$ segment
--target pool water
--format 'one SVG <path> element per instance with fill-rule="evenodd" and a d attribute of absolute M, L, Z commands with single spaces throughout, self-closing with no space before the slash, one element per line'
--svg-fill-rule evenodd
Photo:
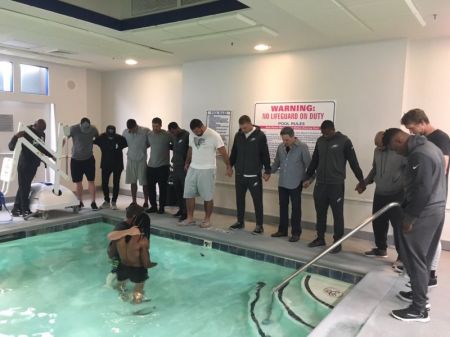
<path fill-rule="evenodd" d="M 256 336 L 249 317 L 248 303 L 258 281 L 263 281 L 271 288 L 291 273 L 291 269 L 173 240 L 151 236 L 151 259 L 159 264 L 148 272 L 150 277 L 145 286 L 146 296 L 150 301 L 137 305 L 121 301 L 117 292 L 105 285 L 105 278 L 111 268 L 106 253 L 106 234 L 112 229 L 111 225 L 99 223 L 70 230 L 3 243 L 0 246 L 0 336 L 33 336 L 46 337 L 59 336 L 70 337 L 74 336 L 93 337 L 107 336 L 206 337 L 242 337 Z M 326 316 L 331 309 L 327 308 L 316 313 L 320 319 Z"/>

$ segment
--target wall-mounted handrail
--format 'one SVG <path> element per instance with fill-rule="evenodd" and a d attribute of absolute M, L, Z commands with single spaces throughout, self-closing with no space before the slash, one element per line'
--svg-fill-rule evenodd
<path fill-rule="evenodd" d="M 290 281 L 304 271 L 318 260 L 327 254 L 342 243 L 375 219 L 379 217 L 386 212 L 392 208 L 401 206 L 398 202 L 393 202 L 388 204 L 366 219 L 360 224 L 329 247 L 316 256 L 302 267 L 296 271 L 272 289 L 271 298 L 268 308 L 267 312 L 267 316 L 263 323 L 267 324 L 270 323 L 270 319 L 272 311 L 273 304 L 276 292 L 278 291 Z"/>

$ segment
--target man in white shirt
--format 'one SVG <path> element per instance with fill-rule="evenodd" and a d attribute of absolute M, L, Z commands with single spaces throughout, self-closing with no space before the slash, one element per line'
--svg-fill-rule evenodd
<path fill-rule="evenodd" d="M 226 176 L 232 176 L 232 169 L 229 160 L 228 154 L 221 137 L 217 132 L 203 125 L 202 121 L 198 119 L 193 119 L 190 123 L 190 128 L 193 133 L 189 137 L 189 147 L 185 167 L 187 173 L 185 183 L 184 198 L 186 199 L 187 213 L 187 219 L 180 224 L 185 225 L 195 225 L 193 218 L 195 203 L 195 197 L 199 196 L 204 199 L 205 218 L 199 226 L 202 228 L 207 228 L 211 226 L 210 220 L 213 209 L 213 198 L 215 185 L 216 167 L 216 156 L 217 150 L 222 157 L 227 169 Z"/>

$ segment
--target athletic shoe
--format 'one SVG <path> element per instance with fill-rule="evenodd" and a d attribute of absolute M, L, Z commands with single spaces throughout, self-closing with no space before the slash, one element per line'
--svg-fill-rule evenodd
<path fill-rule="evenodd" d="M 164 208 L 160 208 L 157 212 L 159 214 L 164 214 L 165 213 L 165 209 Z"/>
<path fill-rule="evenodd" d="M 112 201 L 114 202 L 111 202 L 111 209 L 114 210 L 118 210 L 118 208 L 116 202 Z"/>
<path fill-rule="evenodd" d="M 326 244 L 325 240 L 321 238 L 317 238 L 315 239 L 308 244 L 308 247 L 313 248 L 311 247 L 325 246 Z"/>
<path fill-rule="evenodd" d="M 144 211 L 147 213 L 156 213 L 158 211 L 157 208 L 158 207 L 152 207 L 148 208 Z"/>
<path fill-rule="evenodd" d="M 400 265 L 398 264 L 392 267 L 394 271 L 398 273 L 402 273 L 404 272 L 404 268 L 403 265 Z"/>
<path fill-rule="evenodd" d="M 32 213 L 30 209 L 26 209 L 28 210 L 25 210 L 22 212 L 22 216 L 25 217 L 31 215 Z"/>
<path fill-rule="evenodd" d="M 256 226 L 254 230 L 253 231 L 254 234 L 261 234 L 265 231 L 264 230 L 262 226 Z"/>
<path fill-rule="evenodd" d="M 175 217 L 180 217 L 182 214 L 182 212 L 180 208 L 175 214 L 172 215 Z"/>
<path fill-rule="evenodd" d="M 237 222 L 235 223 L 229 227 L 230 230 L 241 229 L 245 228 L 244 227 L 244 224 L 239 222 Z"/>
<path fill-rule="evenodd" d="M 179 222 L 181 222 L 187 219 L 187 214 L 182 214 L 179 218 Z"/>
<path fill-rule="evenodd" d="M 342 245 L 341 244 L 337 246 L 329 252 L 332 254 L 336 254 L 340 252 L 341 252 L 342 248 Z"/>
<path fill-rule="evenodd" d="M 364 253 L 365 256 L 370 257 L 380 257 L 384 258 L 388 257 L 387 252 L 388 251 L 376 248 L 373 248 L 373 249 Z"/>
<path fill-rule="evenodd" d="M 432 288 L 437 287 L 438 283 L 437 285 L 437 277 L 433 278 L 431 278 L 429 279 L 428 288 Z M 409 280 L 405 285 L 406 287 L 411 288 L 411 283 Z"/>
<path fill-rule="evenodd" d="M 283 233 L 283 232 L 278 231 L 276 232 L 272 234 L 271 233 L 271 237 L 285 237 L 289 235 L 287 233 Z"/>
<path fill-rule="evenodd" d="M 391 315 L 395 318 L 402 321 L 421 322 L 426 322 L 430 321 L 430 318 L 427 310 L 424 310 L 420 312 L 410 306 L 410 307 L 403 309 L 396 310 L 392 310 Z"/>
<path fill-rule="evenodd" d="M 100 207 L 102 209 L 109 209 L 110 207 L 110 203 L 108 201 L 104 201 Z"/>
<path fill-rule="evenodd" d="M 22 214 L 21 210 L 16 208 L 13 208 L 11 212 L 11 215 L 14 217 L 20 217 Z"/>
<path fill-rule="evenodd" d="M 300 236 L 298 235 L 292 235 L 289 239 L 288 241 L 291 242 L 295 242 L 299 241 Z"/>
<path fill-rule="evenodd" d="M 412 291 L 400 291 L 397 295 L 398 298 L 406 302 L 411 303 L 412 303 L 413 299 L 413 295 Z"/>
<path fill-rule="evenodd" d="M 91 203 L 91 209 L 94 210 L 98 210 L 98 207 L 95 201 Z"/>

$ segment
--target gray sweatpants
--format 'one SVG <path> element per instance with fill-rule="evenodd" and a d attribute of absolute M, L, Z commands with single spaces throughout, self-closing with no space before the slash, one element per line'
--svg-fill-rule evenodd
<path fill-rule="evenodd" d="M 413 294 L 413 301 L 412 305 L 415 310 L 423 311 L 426 307 L 430 269 L 441 234 L 444 222 L 445 206 L 438 206 L 430 207 L 424 210 L 414 224 L 411 231 L 407 233 L 400 232 L 399 238 L 400 250 L 400 255 L 411 281 L 411 287 Z"/>

